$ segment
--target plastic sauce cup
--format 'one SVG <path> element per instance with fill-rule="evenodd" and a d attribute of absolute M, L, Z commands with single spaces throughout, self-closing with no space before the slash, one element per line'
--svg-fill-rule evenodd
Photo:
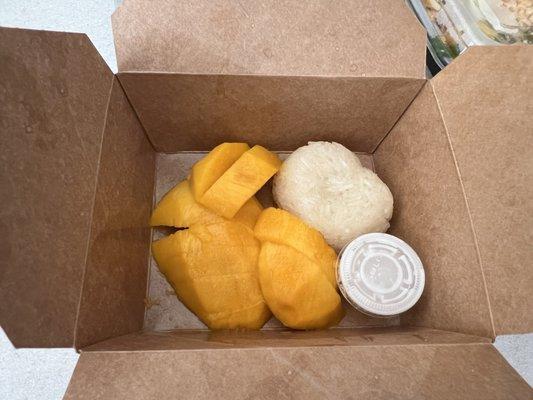
<path fill-rule="evenodd" d="M 382 233 L 370 233 L 358 237 L 343 248 L 339 254 L 337 266 L 337 280 L 340 291 L 350 304 L 360 311 L 371 316 L 386 317 L 397 315 L 406 311 L 415 305 L 423 292 L 425 281 L 425 275 L 422 263 L 415 251 L 405 242 L 394 236 Z"/>

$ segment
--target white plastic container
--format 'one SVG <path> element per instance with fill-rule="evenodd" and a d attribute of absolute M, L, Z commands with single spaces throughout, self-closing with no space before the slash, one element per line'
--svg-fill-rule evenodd
<path fill-rule="evenodd" d="M 339 255 L 337 269 L 337 280 L 340 290 L 349 303 L 362 312 L 371 316 L 388 317 L 402 313 L 414 306 L 422 294 L 425 282 L 425 275 L 422 263 L 415 251 L 405 242 L 394 236 L 382 233 L 373 233 L 360 236 L 345 246 Z"/>

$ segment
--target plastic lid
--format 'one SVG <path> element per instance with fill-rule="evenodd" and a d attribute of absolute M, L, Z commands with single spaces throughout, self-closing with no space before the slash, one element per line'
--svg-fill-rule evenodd
<path fill-rule="evenodd" d="M 424 289 L 425 275 L 421 260 L 409 245 L 397 237 L 382 233 L 372 233 L 360 236 L 348 244 L 341 252 L 337 272 L 337 278 L 340 290 L 348 301 L 361 311 L 372 315 L 385 316 L 391 316 L 407 311 L 418 301 Z"/>

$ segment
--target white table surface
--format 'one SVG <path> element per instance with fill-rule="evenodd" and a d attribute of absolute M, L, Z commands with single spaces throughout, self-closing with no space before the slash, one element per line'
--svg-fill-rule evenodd
<path fill-rule="evenodd" d="M 0 26 L 79 32 L 83 32 L 87 34 L 113 71 L 117 70 L 110 19 L 112 13 L 121 0 L 0 0 Z M 53 400 L 62 398 L 79 356 L 73 349 L 23 349 L 15 350 L 1 328 L 0 330 L 0 399 L 19 400 Z M 533 386 L 533 333 L 525 335 L 510 335 L 498 337 L 495 344 L 507 361 Z"/>

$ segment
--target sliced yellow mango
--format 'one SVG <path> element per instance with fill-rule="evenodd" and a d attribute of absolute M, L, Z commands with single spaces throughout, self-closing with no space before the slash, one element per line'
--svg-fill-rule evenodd
<path fill-rule="evenodd" d="M 192 193 L 189 182 L 186 180 L 181 182 L 172 189 L 160 200 L 152 214 L 150 221 L 150 226 L 171 226 L 180 228 L 187 227 L 194 224 L 208 224 L 226 221 L 225 219 L 212 212 L 200 204 L 196 202 Z M 247 201 L 235 215 L 233 220 L 240 222 L 252 229 L 254 226 L 263 208 L 254 196 Z"/>
<path fill-rule="evenodd" d="M 216 147 L 206 156 L 193 165 L 190 180 L 192 192 L 196 200 L 199 201 L 202 195 L 223 175 L 240 156 L 250 149 L 246 143 L 222 143 Z"/>
<path fill-rule="evenodd" d="M 257 264 L 260 247 L 251 230 L 243 224 L 231 220 L 207 225 L 191 225 L 189 229 L 178 232 L 152 243 L 152 253 L 161 271 L 174 288 L 179 299 L 211 329 L 260 329 L 271 315 L 262 295 L 258 280 Z"/>
<path fill-rule="evenodd" d="M 231 221 L 237 221 L 245 225 L 253 230 L 257 221 L 263 210 L 263 207 L 256 197 L 254 196 L 247 201 L 239 210 L 235 215 Z"/>
<path fill-rule="evenodd" d="M 344 315 L 340 297 L 335 289 L 326 278 L 319 266 L 301 253 L 288 246 L 270 242 L 262 242 L 258 265 L 259 269 L 259 279 L 263 295 L 271 311 L 284 325 L 294 329 L 317 329 L 326 328 L 338 324 Z"/>
<path fill-rule="evenodd" d="M 320 232 L 309 226 L 299 218 L 284 210 L 270 207 L 264 210 L 259 217 L 255 226 L 254 231 L 257 238 L 262 242 L 266 241 L 286 245 L 302 253 L 320 266 L 321 269 L 332 286 L 336 288 L 336 275 L 335 273 L 337 258 L 335 251 L 329 246 Z"/>
<path fill-rule="evenodd" d="M 264 148 L 256 145 L 251 149 L 247 151 L 224 172 L 200 198 L 198 202 L 217 214 L 229 219 L 233 218 L 238 211 L 278 170 L 281 164 L 280 160 L 275 154 L 270 152 Z"/>
<path fill-rule="evenodd" d="M 150 221 L 150 226 L 171 226 L 181 228 L 198 223 L 207 224 L 224 221 L 221 217 L 213 213 L 200 204 L 196 202 L 192 194 L 188 181 L 184 180 L 178 184 L 173 188 L 160 200 L 152 214 Z"/>
<path fill-rule="evenodd" d="M 216 314 L 209 314 L 206 319 L 207 325 L 215 328 L 212 329 L 226 329 L 225 326 L 239 326 L 242 322 L 240 321 L 252 321 L 248 323 L 248 329 L 257 330 L 261 329 L 265 322 L 263 321 L 268 321 L 272 315 L 269 309 L 265 305 L 264 298 L 258 303 L 247 308 L 229 312 L 224 312 Z"/>

